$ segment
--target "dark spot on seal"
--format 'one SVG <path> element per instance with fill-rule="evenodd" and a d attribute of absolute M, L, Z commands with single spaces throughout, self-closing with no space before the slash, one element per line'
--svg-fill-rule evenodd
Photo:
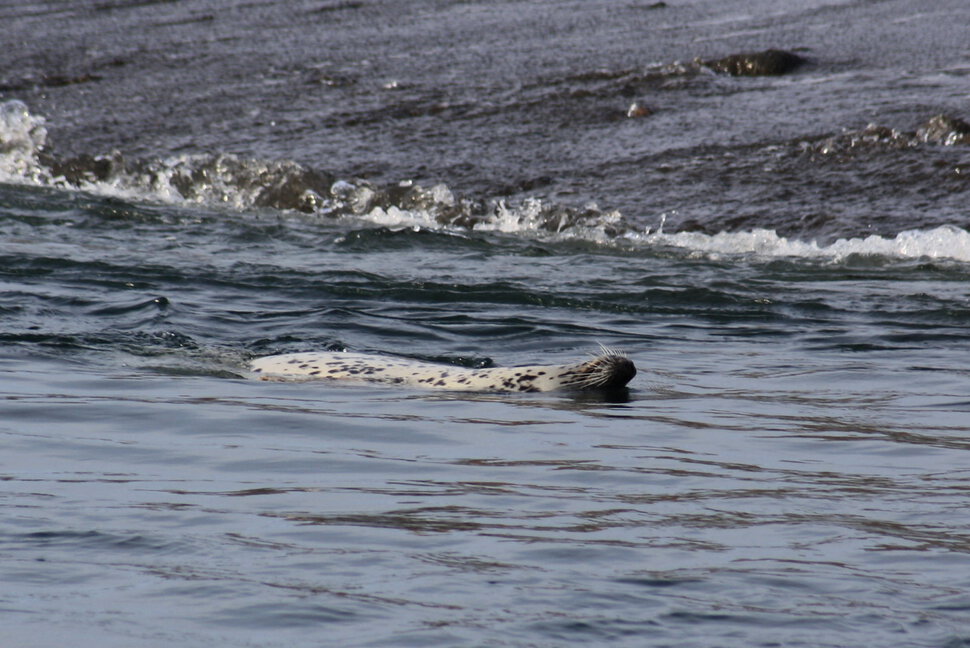
<path fill-rule="evenodd" d="M 319 370 L 316 370 L 314 371 L 309 372 L 309 375 L 314 376 L 321 374 Z"/>

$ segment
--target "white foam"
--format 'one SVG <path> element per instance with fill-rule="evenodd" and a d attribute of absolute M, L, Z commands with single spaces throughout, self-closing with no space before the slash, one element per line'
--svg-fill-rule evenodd
<path fill-rule="evenodd" d="M 527 199 L 520 204 L 511 206 L 502 201 L 497 201 L 489 216 L 474 224 L 473 229 L 479 231 L 510 233 L 539 233 L 543 235 L 561 238 L 589 240 L 595 242 L 605 242 L 613 238 L 608 232 L 610 228 L 620 226 L 624 220 L 618 211 L 600 212 L 595 205 L 586 205 L 586 215 L 581 219 L 576 219 L 574 215 L 566 211 L 557 214 L 545 209 L 544 203 L 537 199 Z"/>
<path fill-rule="evenodd" d="M 526 200 L 518 209 L 508 207 L 504 201 L 499 201 L 496 205 L 494 215 L 488 220 L 475 224 L 474 229 L 481 231 L 494 231 L 506 233 L 529 231 L 537 231 L 540 223 L 539 217 L 542 205 L 541 201 L 534 199 Z"/>
<path fill-rule="evenodd" d="M 32 115 L 25 104 L 17 99 L 0 103 L 0 181 L 14 183 L 24 183 L 38 185 L 49 183 L 50 177 L 38 161 L 38 154 L 46 142 L 47 134 L 44 117 Z"/>
<path fill-rule="evenodd" d="M 612 227 L 622 227 L 622 216 L 617 212 L 605 212 L 587 223 L 557 227 L 544 212 L 541 200 L 527 200 L 517 207 L 498 202 L 493 213 L 473 226 L 474 231 L 519 234 L 557 240 L 576 239 L 605 244 L 621 240 L 645 249 L 674 248 L 711 258 L 750 257 L 765 259 L 782 258 L 802 258 L 840 262 L 852 256 L 881 257 L 892 259 L 945 259 L 970 262 L 970 232 L 955 226 L 946 225 L 924 230 L 906 230 L 891 238 L 877 235 L 839 239 L 829 244 L 788 238 L 766 229 L 708 234 L 693 232 L 665 233 L 661 230 L 628 231 L 618 237 L 607 230 Z M 403 210 L 392 207 L 386 210 L 378 208 L 365 216 L 368 220 L 386 226 L 443 229 L 429 212 L 421 210 Z"/>
<path fill-rule="evenodd" d="M 770 230 L 760 229 L 743 232 L 723 232 L 712 235 L 688 232 L 668 234 L 662 232 L 629 234 L 624 237 L 642 245 L 680 248 L 715 258 L 734 256 L 752 256 L 762 258 L 805 258 L 841 261 L 851 256 L 874 256 L 903 259 L 947 259 L 970 262 L 970 232 L 954 226 L 946 225 L 926 230 L 906 230 L 893 237 L 873 236 L 839 239 L 828 245 L 785 238 Z"/>
<path fill-rule="evenodd" d="M 409 228 L 417 231 L 423 229 L 437 229 L 441 227 L 430 212 L 423 210 L 415 210 L 403 209 L 392 205 L 386 208 L 377 207 L 362 215 L 364 219 L 378 225 L 390 228 Z"/>

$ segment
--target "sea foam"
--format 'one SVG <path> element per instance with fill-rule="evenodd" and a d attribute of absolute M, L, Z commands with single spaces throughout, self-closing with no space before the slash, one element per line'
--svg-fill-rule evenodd
<path fill-rule="evenodd" d="M 761 229 L 737 232 L 722 232 L 711 235 L 693 232 L 667 233 L 660 232 L 631 233 L 626 238 L 642 245 L 658 245 L 682 249 L 714 257 L 747 256 L 770 258 L 796 257 L 840 261 L 852 256 L 873 256 L 904 259 L 947 259 L 970 262 L 970 232 L 954 226 L 946 225 L 930 229 L 902 231 L 893 237 L 874 235 L 863 237 L 841 238 L 829 244 L 786 238 L 771 230 Z"/>

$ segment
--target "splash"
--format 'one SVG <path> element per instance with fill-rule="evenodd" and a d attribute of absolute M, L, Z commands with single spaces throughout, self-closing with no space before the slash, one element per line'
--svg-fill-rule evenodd
<path fill-rule="evenodd" d="M 12 183 L 48 184 L 51 178 L 37 158 L 39 153 L 46 143 L 47 135 L 44 118 L 30 114 L 27 105 L 17 99 L 0 103 L 0 181 Z"/>

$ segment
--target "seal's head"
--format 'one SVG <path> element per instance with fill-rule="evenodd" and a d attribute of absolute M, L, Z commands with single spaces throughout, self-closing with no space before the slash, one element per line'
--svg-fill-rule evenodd
<path fill-rule="evenodd" d="M 618 389 L 624 387 L 636 375 L 637 371 L 632 361 L 621 353 L 608 349 L 604 349 L 602 354 L 584 363 L 575 366 L 563 377 L 564 386 L 579 389 Z"/>

